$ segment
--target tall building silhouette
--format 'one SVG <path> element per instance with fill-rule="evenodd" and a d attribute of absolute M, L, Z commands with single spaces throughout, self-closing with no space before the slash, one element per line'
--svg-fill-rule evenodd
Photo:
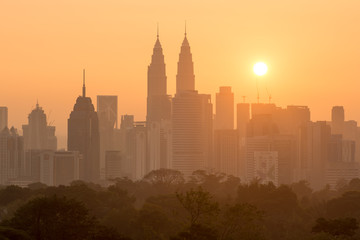
<path fill-rule="evenodd" d="M 172 101 L 172 153 L 171 168 L 179 170 L 187 176 L 191 175 L 193 171 L 200 169 L 205 169 L 213 165 L 212 158 L 212 132 L 213 128 L 212 123 L 212 110 L 211 95 L 201 94 L 194 90 L 194 78 L 192 57 L 188 40 L 185 32 L 185 37 L 182 44 L 179 59 L 177 77 L 177 90 L 175 96 Z"/>
<path fill-rule="evenodd" d="M 331 130 L 332 134 L 343 134 L 345 122 L 344 110 L 343 106 L 335 106 L 332 108 L 332 112 L 331 119 L 332 119 L 331 124 Z"/>
<path fill-rule="evenodd" d="M 194 91 L 195 89 L 195 79 L 194 70 L 191 51 L 190 50 L 190 46 L 187 37 L 186 30 L 185 33 L 185 37 L 182 43 L 181 50 L 179 55 L 178 68 L 176 79 L 176 93 L 180 93 L 182 91 Z"/>
<path fill-rule="evenodd" d="M 36 106 L 28 116 L 28 124 L 22 126 L 24 139 L 25 150 L 52 150 L 57 151 L 57 139 L 55 135 L 55 126 L 48 126 L 47 122 L 47 118 L 45 113 L 43 109 L 42 109 L 37 102 Z"/>
<path fill-rule="evenodd" d="M 24 170 L 24 146 L 23 137 L 18 135 L 17 130 L 13 127 L 9 130 L 6 126 L 0 133 L 0 184 L 3 185 L 9 184 L 9 180 L 14 180 L 18 178 L 23 174 Z"/>
<path fill-rule="evenodd" d="M 97 113 L 99 121 L 100 143 L 100 167 L 105 170 L 105 157 L 106 151 L 116 150 L 115 141 L 115 132 L 117 128 L 118 124 L 118 114 L 117 110 L 118 106 L 117 107 L 118 100 L 117 96 L 103 95 L 99 95 L 101 96 L 97 96 Z"/>
<path fill-rule="evenodd" d="M 0 107 L 0 131 L 1 131 L 6 127 L 8 126 L 8 108 L 6 107 Z"/>
<path fill-rule="evenodd" d="M 90 97 L 86 97 L 85 78 L 85 69 L 83 75 L 83 94 L 77 98 L 76 102 L 68 120 L 68 151 L 79 151 L 83 155 L 83 159 L 80 163 L 80 173 L 79 175 L 81 180 L 95 182 L 99 180 L 100 174 L 100 148 L 99 127 L 99 123 L 97 114 L 95 111 Z"/>
<path fill-rule="evenodd" d="M 219 93 L 216 93 L 216 112 L 214 124 L 215 129 L 223 130 L 224 129 L 234 129 L 234 95 L 231 91 L 231 87 L 225 86 L 219 88 Z"/>
<path fill-rule="evenodd" d="M 145 170 L 146 173 L 153 170 L 161 168 L 169 168 L 169 162 L 171 149 L 170 140 L 170 134 L 171 100 L 169 95 L 167 95 L 167 81 L 164 58 L 162 46 L 161 46 L 158 32 L 150 64 L 148 68 L 147 80 L 148 84 L 147 109 L 147 122 L 146 126 L 147 132 L 147 162 Z"/>
<path fill-rule="evenodd" d="M 150 65 L 148 66 L 147 81 L 148 92 L 147 101 L 147 121 L 159 121 L 163 119 L 169 119 L 171 112 L 171 106 L 170 97 L 167 93 L 167 86 L 166 67 L 164 59 L 163 50 L 159 39 L 159 35 L 157 35 L 157 39 L 154 46 Z"/>
<path fill-rule="evenodd" d="M 237 130 L 234 130 L 234 95 L 231 91 L 231 87 L 225 86 L 219 88 L 219 93 L 216 93 L 216 113 L 214 121 L 214 157 L 215 169 L 220 172 L 235 176 L 239 176 L 238 169 L 239 169 L 238 162 L 238 141 Z"/>
<path fill-rule="evenodd" d="M 318 189 L 322 188 L 325 184 L 325 170 L 328 160 L 328 151 L 331 134 L 331 130 L 329 126 L 323 121 L 316 122 L 310 122 L 305 124 L 300 128 L 300 132 L 298 141 L 299 147 L 299 156 L 298 161 L 295 167 L 297 180 L 305 180 L 309 181 L 314 189 Z"/>

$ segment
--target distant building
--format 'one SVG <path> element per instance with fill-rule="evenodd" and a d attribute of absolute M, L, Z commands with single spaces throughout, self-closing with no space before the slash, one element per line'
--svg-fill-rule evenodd
<path fill-rule="evenodd" d="M 214 129 L 221 129 L 219 130 L 230 129 L 230 130 L 234 129 L 234 93 L 231 92 L 231 87 L 220 87 L 219 93 L 216 93 L 216 112 L 214 124 Z"/>
<path fill-rule="evenodd" d="M 303 180 L 307 180 L 311 184 L 314 189 L 320 189 L 325 186 L 325 171 L 328 160 L 329 149 L 329 144 L 331 137 L 331 131 L 330 127 L 323 121 L 319 121 L 317 122 L 312 122 L 305 124 L 300 128 L 298 138 L 298 142 L 299 150 L 298 160 L 294 168 L 296 173 L 295 181 Z"/>
<path fill-rule="evenodd" d="M 355 162 L 348 162 L 338 161 L 336 162 L 328 162 L 326 166 L 325 173 L 325 184 L 329 185 L 332 189 L 336 189 L 337 186 L 340 181 L 350 182 L 349 181 L 355 178 L 359 178 L 360 170 L 360 168 L 359 163 Z"/>
<path fill-rule="evenodd" d="M 343 106 L 335 106 L 332 108 L 331 121 L 331 130 L 332 134 L 343 134 L 344 130 L 344 126 L 345 118 L 344 110 Z"/>
<path fill-rule="evenodd" d="M 237 121 L 238 143 L 238 157 L 239 167 L 238 169 L 239 177 L 244 180 L 246 175 L 245 167 L 246 157 L 245 145 L 246 139 L 247 130 L 247 126 L 250 120 L 250 104 L 248 103 L 240 103 L 238 104 L 237 105 Z"/>
<path fill-rule="evenodd" d="M 246 135 L 246 127 L 250 119 L 250 104 L 246 103 L 241 103 L 237 104 L 237 128 L 239 135 L 239 137 L 240 139 L 245 137 Z"/>
<path fill-rule="evenodd" d="M 25 150 L 50 150 L 57 151 L 57 139 L 55 135 L 55 126 L 48 126 L 46 116 L 43 109 L 42 109 L 37 102 L 36 106 L 28 116 L 28 124 L 22 126 L 25 146 Z"/>
<path fill-rule="evenodd" d="M 159 35 L 157 35 L 157 39 L 153 49 L 153 52 L 150 65 L 148 66 L 147 79 L 147 114 L 146 121 L 149 122 L 155 121 L 159 121 L 163 119 L 170 119 L 171 111 L 171 104 L 170 97 L 167 93 L 167 84 L 166 67 L 164 59 L 163 50 L 159 39 Z"/>
<path fill-rule="evenodd" d="M 238 137 L 237 130 L 231 129 L 225 130 L 214 130 L 214 155 L 215 169 L 219 172 L 238 177 L 239 175 L 239 171 L 238 148 Z"/>
<path fill-rule="evenodd" d="M 271 182 L 276 186 L 280 185 L 279 184 L 278 177 L 278 152 L 276 151 L 255 151 L 254 154 L 254 171 L 252 175 L 253 175 L 254 179 L 258 179 L 262 184 L 266 184 Z"/>
<path fill-rule="evenodd" d="M 147 114 L 146 118 L 147 126 L 147 154 L 146 173 L 156 169 L 164 168 L 168 168 L 170 159 L 171 147 L 170 127 L 171 123 L 170 119 L 171 115 L 171 96 L 167 94 L 167 80 L 163 50 L 159 39 L 159 35 L 157 35 L 157 39 L 154 47 L 150 65 L 148 66 L 147 79 Z"/>
<path fill-rule="evenodd" d="M 214 164 L 212 161 L 212 128 L 212 107 L 210 95 L 198 94 L 197 91 L 184 91 L 180 93 L 177 93 L 173 99 L 172 112 L 172 155 L 171 168 L 181 171 L 185 176 L 189 176 L 196 170 L 213 168 Z"/>
<path fill-rule="evenodd" d="M 80 179 L 80 175 L 79 169 L 80 171 L 80 165 L 83 160 L 82 155 L 77 151 L 58 151 L 54 153 L 54 184 L 55 186 L 64 185 L 68 185 L 72 182 Z"/>
<path fill-rule="evenodd" d="M 255 152 L 276 152 L 276 182 L 279 184 L 289 184 L 293 183 L 294 173 L 293 169 L 296 163 L 297 159 L 297 155 L 296 140 L 294 136 L 288 135 L 268 135 L 266 136 L 256 136 L 247 138 L 246 143 L 246 181 L 250 182 L 257 177 L 256 172 L 256 165 L 257 163 L 255 157 Z"/>
<path fill-rule="evenodd" d="M 40 182 L 49 186 L 69 185 L 72 181 L 79 180 L 79 172 L 80 162 L 82 161 L 82 157 L 77 151 L 73 152 L 66 151 L 36 150 L 27 150 L 28 163 L 31 167 L 31 178 L 32 182 Z"/>
<path fill-rule="evenodd" d="M 6 107 L 0 107 L 0 131 L 1 131 L 6 127 L 8 126 L 8 108 Z"/>
<path fill-rule="evenodd" d="M 109 180 L 122 177 L 123 175 L 122 171 L 123 167 L 123 162 L 122 155 L 120 151 L 106 151 L 105 164 L 105 179 L 108 180 Z"/>
<path fill-rule="evenodd" d="M 97 113 L 99 121 L 100 143 L 100 167 L 103 168 L 105 167 L 105 157 L 106 151 L 115 150 L 119 150 L 119 148 L 116 144 L 115 137 L 115 132 L 118 126 L 118 112 L 117 110 L 118 100 L 117 96 L 101 95 L 97 97 Z"/>
<path fill-rule="evenodd" d="M 185 34 L 179 57 L 178 68 L 176 83 L 176 94 L 172 101 L 172 158 L 170 168 L 181 171 L 186 176 L 191 175 L 195 170 L 212 168 L 214 164 L 212 161 L 212 152 L 213 140 L 212 136 L 213 126 L 212 119 L 213 115 L 212 110 L 211 95 L 199 94 L 195 89 L 195 77 L 193 69 L 192 55 L 191 55 L 189 43 Z"/>
<path fill-rule="evenodd" d="M 97 182 L 100 177 L 100 149 L 99 126 L 98 116 L 94 109 L 91 99 L 92 98 L 86 97 L 85 81 L 85 77 L 84 75 L 83 95 L 78 97 L 68 120 L 68 151 L 78 151 L 84 157 L 80 164 L 80 180 L 91 182 Z"/>
<path fill-rule="evenodd" d="M 5 185 L 9 184 L 9 181 L 14 180 L 18 178 L 23 174 L 24 170 L 24 144 L 23 137 L 19 136 L 16 129 L 12 127 L 10 130 L 6 127 L 0 132 L 0 185 Z"/>
<path fill-rule="evenodd" d="M 121 138 L 121 152 L 123 157 L 122 172 L 122 176 L 127 177 L 134 180 L 138 180 L 142 179 L 149 170 L 149 162 L 147 159 L 148 155 L 147 154 L 147 129 L 146 122 L 134 122 L 134 117 L 131 115 L 126 115 L 122 117 L 120 130 Z"/>

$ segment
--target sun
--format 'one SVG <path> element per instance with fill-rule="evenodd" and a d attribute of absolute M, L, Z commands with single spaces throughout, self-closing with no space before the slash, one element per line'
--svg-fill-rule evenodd
<path fill-rule="evenodd" d="M 259 76 L 261 76 L 267 73 L 268 68 L 266 64 L 262 62 L 258 62 L 254 65 L 253 69 L 254 73 Z"/>

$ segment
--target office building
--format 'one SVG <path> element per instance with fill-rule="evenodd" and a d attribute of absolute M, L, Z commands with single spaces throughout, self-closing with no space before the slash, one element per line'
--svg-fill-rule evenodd
<path fill-rule="evenodd" d="M 90 97 L 86 97 L 85 78 L 85 71 L 84 71 L 83 94 L 77 98 L 76 102 L 68 120 L 68 151 L 77 151 L 84 157 L 80 164 L 80 180 L 91 182 L 97 182 L 100 177 L 100 152 L 99 123 L 97 113 L 96 113 Z"/>
<path fill-rule="evenodd" d="M 216 93 L 216 113 L 214 121 L 214 129 L 219 130 L 229 129 L 230 130 L 234 129 L 234 95 L 231 91 L 231 87 L 220 87 L 219 92 L 220 93 Z"/>
<path fill-rule="evenodd" d="M 28 116 L 28 124 L 22 126 L 25 146 L 25 150 L 50 150 L 57 151 L 57 139 L 55 135 L 55 126 L 49 126 L 47 122 L 47 117 L 43 109 L 42 109 L 37 102 L 36 106 Z"/>

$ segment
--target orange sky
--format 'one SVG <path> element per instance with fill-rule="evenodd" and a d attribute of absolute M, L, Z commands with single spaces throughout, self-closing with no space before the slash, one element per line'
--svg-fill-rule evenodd
<path fill-rule="evenodd" d="M 27 115 L 35 105 L 37 98 L 57 128 L 57 133 L 60 137 L 60 146 L 64 145 L 68 117 L 77 97 L 81 93 L 82 69 L 87 68 L 87 93 L 96 104 L 96 95 L 106 94 L 119 95 L 119 114 L 134 114 L 137 120 L 145 120 L 146 98 L 146 74 L 156 36 L 156 23 L 160 22 L 160 37 L 167 65 L 168 93 L 174 94 L 176 67 L 184 30 L 184 19 L 188 24 L 188 37 L 192 50 L 195 69 L 196 88 L 202 93 L 211 93 L 213 97 L 219 86 L 231 85 L 238 103 L 244 94 L 250 102 L 256 102 L 256 86 L 252 66 L 257 60 L 268 63 L 269 71 L 260 84 L 260 99 L 267 102 L 266 84 L 273 97 L 273 102 L 280 106 L 295 104 L 310 106 L 313 120 L 329 119 L 332 105 L 341 105 L 345 107 L 346 119 L 360 120 L 360 110 L 357 99 L 360 91 L 360 0 L 337 1 L 333 0 L 268 0 L 244 1 L 184 0 L 180 1 L 158 0 L 97 0 L 0 0 L 0 78 L 1 84 L 0 105 L 9 107 L 9 124 L 19 128 L 27 121 Z"/>

